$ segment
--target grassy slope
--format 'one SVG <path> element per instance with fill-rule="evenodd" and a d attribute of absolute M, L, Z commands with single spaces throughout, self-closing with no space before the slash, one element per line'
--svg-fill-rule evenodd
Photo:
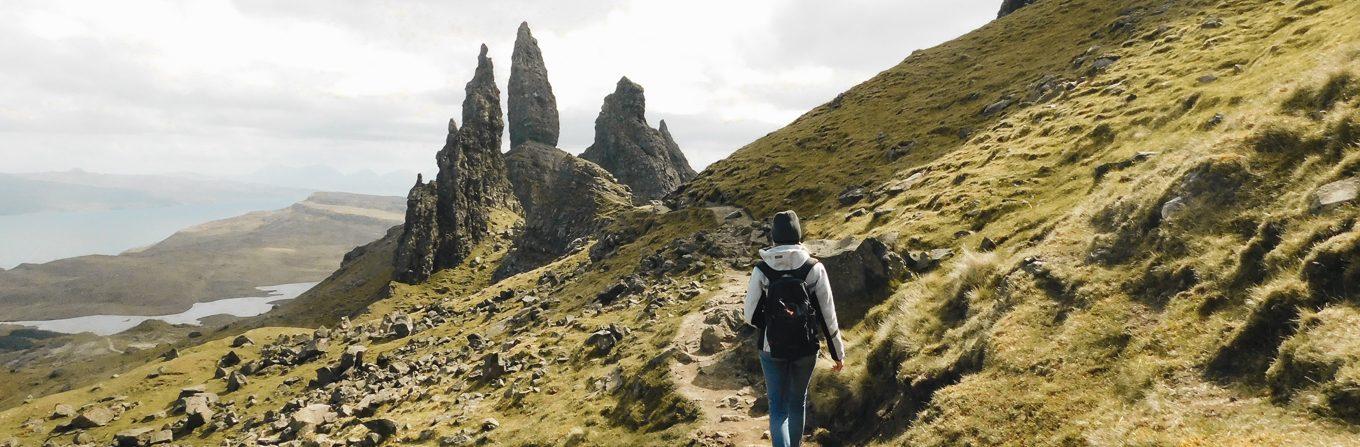
<path fill-rule="evenodd" d="M 1348 226 L 1354 207 L 1316 216 L 1307 212 L 1307 195 L 1318 185 L 1356 173 L 1360 158 L 1354 145 L 1309 142 L 1340 138 L 1340 120 L 1355 120 L 1354 101 L 1337 106 L 1319 120 L 1281 106 L 1302 89 L 1318 89 L 1337 73 L 1357 70 L 1357 4 L 1345 2 L 1183 2 L 1158 15 L 1159 2 L 1124 2 L 1128 15 L 1102 1 L 1047 1 L 939 47 L 926 50 L 844 94 L 837 107 L 823 106 L 711 168 L 689 193 L 698 198 L 721 196 L 762 213 L 788 206 L 821 216 L 805 224 L 824 237 L 869 233 L 901 233 L 910 248 L 975 247 L 983 235 L 1004 243 L 977 285 L 932 275 L 901 290 L 896 301 L 862 329 L 859 353 L 870 368 L 833 381 L 817 398 L 837 418 L 859 420 L 833 429 L 827 439 L 872 440 L 930 445 L 973 443 L 1079 444 L 1160 443 L 1322 444 L 1358 442 L 1354 426 L 1339 426 L 1297 410 L 1305 404 L 1265 400 L 1254 373 L 1234 374 L 1223 387 L 1204 379 L 1207 362 L 1246 319 L 1261 291 L 1233 282 L 1256 227 L 1263 221 L 1284 221 L 1286 239 L 1306 239 L 1327 225 Z M 1239 191 L 1191 208 L 1192 216 L 1143 233 L 1102 227 L 1142 219 L 1185 189 L 1177 184 L 1204 161 L 1247 178 L 1238 184 L 1199 186 Z M 849 218 L 833 198 L 847 185 L 875 186 L 924 172 L 915 188 L 866 206 L 888 213 Z M 1046 75 L 1088 79 L 1057 99 L 1016 106 L 990 119 L 978 112 L 1004 95 L 1027 96 L 1027 88 Z M 1246 276 L 1272 283 L 1298 282 L 1299 262 L 1312 247 L 1296 245 L 1270 255 L 1282 260 Z M 1139 151 L 1159 152 L 1152 159 L 1094 181 L 1095 165 L 1129 158 Z M 1072 63 L 1089 52 L 1121 56 L 1106 72 L 1092 73 Z M 1267 128 L 1300 138 L 1269 154 L 1257 149 Z M 1090 259 L 1097 248 L 1132 251 L 1127 259 L 1103 264 Z M 884 149 L 914 139 L 912 154 L 887 164 Z M 1025 257 L 1043 258 L 1048 274 L 1023 273 Z M 768 175 L 756 167 L 784 165 L 787 173 Z M 1227 119 L 1207 131 L 1204 124 L 1221 112 Z M 1223 27 L 1203 27 L 1210 18 L 1222 19 Z M 955 130 L 976 129 L 964 142 Z M 1115 25 L 1134 22 L 1130 32 Z"/>
<path fill-rule="evenodd" d="M 941 47 L 925 50 L 711 167 L 685 193 L 694 198 L 734 203 L 759 214 L 796 207 L 815 237 L 896 233 L 902 249 L 975 247 L 984 235 L 1001 242 L 996 254 L 958 256 L 939 271 L 914 278 L 848 333 L 851 361 L 846 374 L 819 373 L 813 402 L 822 443 L 942 445 L 1355 445 L 1360 433 L 1316 399 L 1354 375 L 1354 339 L 1328 345 L 1318 340 L 1357 336 L 1343 329 L 1353 319 L 1355 295 L 1320 293 L 1323 282 L 1306 279 L 1304 258 L 1319 260 L 1319 249 L 1353 254 L 1355 208 L 1308 213 L 1305 196 L 1317 185 L 1360 171 L 1356 148 L 1337 144 L 1341 120 L 1357 116 L 1353 99 L 1316 118 L 1281 107 L 1293 96 L 1357 65 L 1360 5 L 1341 1 L 1185 1 L 1159 12 L 1162 1 L 1122 2 L 1130 14 L 1098 0 L 1046 0 Z M 643 234 L 612 257 L 588 265 L 584 251 L 484 290 L 495 256 L 484 256 L 484 264 L 442 272 L 425 285 L 394 287 L 392 298 L 377 303 L 354 321 L 371 320 L 390 310 L 446 299 L 465 316 L 419 336 L 457 340 L 474 331 L 504 347 L 507 355 L 550 360 L 542 392 L 519 397 L 486 384 L 464 383 L 434 389 L 430 397 L 383 409 L 379 415 L 444 435 L 494 416 L 503 424 L 490 438 L 499 445 L 555 444 L 572 428 L 582 427 L 589 445 L 675 445 L 694 427 L 666 379 L 654 375 L 682 315 L 705 300 L 683 298 L 652 320 L 629 308 L 595 311 L 590 299 L 667 242 L 714 225 L 703 209 L 662 216 L 628 215 L 617 225 Z M 1307 326 L 1284 345 L 1294 360 L 1267 371 L 1249 366 L 1261 356 L 1228 348 L 1254 319 L 1281 326 L 1260 311 L 1271 296 L 1293 296 L 1299 304 L 1326 310 L 1304 312 Z M 60 401 L 83 403 L 97 396 L 132 393 L 152 410 L 172 399 L 107 381 L 102 390 L 64 392 L 0 414 L 0 431 L 35 440 L 18 426 Z M 470 309 L 506 288 L 556 300 L 538 322 L 512 321 L 523 305 L 512 299 L 494 316 Z M 584 355 L 580 346 L 589 332 L 608 322 L 632 328 L 631 340 L 605 359 Z M 1029 88 L 1047 74 L 1077 82 L 1071 91 L 982 116 L 982 108 L 1008 95 L 1029 100 Z M 303 390 L 270 377 L 236 393 L 258 394 L 265 403 L 246 410 L 247 416 L 273 409 Z M 838 205 L 836 195 L 854 184 L 870 190 L 918 172 L 923 180 L 899 194 L 879 194 L 851 207 Z M 1289 381 L 1288 368 L 1334 361 L 1345 367 L 1320 388 Z M 1159 154 L 1094 181 L 1095 165 L 1129 158 L 1142 150 Z M 1151 217 L 1174 195 L 1192 198 L 1183 217 L 1164 221 Z M 1121 57 L 1107 70 L 1095 74 L 1073 60 L 1086 53 Z M 170 363 L 192 369 L 187 358 L 217 358 L 225 348 L 209 343 Z M 627 392 L 600 393 L 590 385 L 621 370 Z M 1258 225 L 1278 221 L 1281 243 L 1262 243 Z M 161 388 L 209 382 L 206 369 L 182 376 Z M 680 415 L 669 423 L 637 428 L 638 416 Z M 1226 351 L 1233 365 L 1226 374 L 1211 374 L 1209 365 Z M 678 280 L 710 281 L 718 265 Z M 538 280 L 548 271 L 566 281 L 558 287 Z M 103 435 L 131 425 L 127 418 L 96 432 Z M 1293 138 L 1263 139 L 1267 129 L 1281 129 Z M 369 347 L 376 354 L 402 346 L 399 341 Z M 888 150 L 909 146 L 907 155 L 891 161 Z M 879 212 L 846 218 L 858 206 Z M 1226 117 L 1217 127 L 1203 127 L 1217 113 Z M 1210 18 L 1221 18 L 1224 27 L 1201 27 Z M 485 393 L 479 403 L 469 404 L 468 393 Z M 287 374 L 310 378 L 311 366 Z"/>

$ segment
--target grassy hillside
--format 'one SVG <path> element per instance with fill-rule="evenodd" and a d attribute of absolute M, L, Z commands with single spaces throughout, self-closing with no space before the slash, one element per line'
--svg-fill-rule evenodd
<path fill-rule="evenodd" d="M 209 425 L 178 437 L 181 444 L 219 444 L 224 440 L 389 440 L 418 445 L 726 445 L 759 441 L 762 404 L 749 345 L 740 331 L 724 333 L 760 235 L 761 225 L 726 217 L 735 205 L 759 217 L 784 208 L 798 209 L 813 238 L 878 236 L 906 255 L 939 248 L 954 252 L 937 270 L 919 269 L 846 331 L 849 361 L 841 375 L 819 367 L 813 397 L 814 440 L 829 445 L 1360 445 L 1360 309 L 1360 229 L 1356 204 L 1313 207 L 1318 187 L 1360 174 L 1360 27 L 1360 4 L 1340 0 L 1123 2 L 1043 0 L 958 39 L 918 53 L 707 169 L 677 196 L 678 211 L 636 208 L 580 250 L 542 268 L 492 284 L 488 278 L 506 249 L 515 216 L 501 215 L 473 261 L 415 286 L 391 284 L 376 302 L 368 292 L 313 295 L 320 308 L 355 298 L 368 305 L 344 322 L 315 331 L 266 326 L 249 332 L 260 345 L 231 349 L 226 338 L 184 349 L 180 358 L 146 365 L 102 383 L 44 397 L 0 413 L 0 431 L 28 443 L 78 436 L 52 429 L 70 418 L 45 419 L 57 403 L 122 408 L 123 417 L 84 433 L 101 441 L 126 428 L 181 424 L 190 418 L 174 411 L 179 387 L 203 384 L 222 398 Z M 315 344 L 319 337 L 329 341 L 318 357 L 252 373 L 243 389 L 227 392 L 225 381 L 213 378 L 213 363 L 232 349 L 247 362 Z M 368 363 L 332 380 L 308 384 L 344 366 L 343 352 L 364 345 Z M 334 422 L 310 423 L 305 409 L 320 404 L 338 413 Z M 330 279 L 381 288 L 358 269 Z M 395 328 L 409 318 L 412 334 Z M 337 321 L 313 316 L 297 322 Z"/>
<path fill-rule="evenodd" d="M 1001 243 L 997 254 L 964 257 L 950 272 L 924 276 L 904 287 L 855 332 L 862 369 L 840 377 L 825 375 L 816 399 L 824 420 L 833 419 L 824 440 L 922 445 L 993 444 L 1347 444 L 1357 442 L 1355 421 L 1353 332 L 1326 341 L 1303 333 L 1288 339 L 1284 348 L 1309 351 L 1310 360 L 1295 363 L 1275 350 L 1296 328 L 1295 318 L 1319 310 L 1318 328 L 1334 327 L 1355 313 L 1355 269 L 1355 206 L 1319 212 L 1310 211 L 1310 195 L 1321 185 L 1360 174 L 1354 73 L 1360 72 L 1360 41 L 1352 24 L 1360 10 L 1349 2 L 1122 2 L 1042 2 L 943 46 L 925 50 L 713 166 L 687 192 L 688 197 L 732 202 L 762 213 L 789 206 L 819 217 L 803 223 L 825 238 L 862 234 L 900 234 L 904 249 L 976 249 L 984 237 Z M 844 206 L 837 196 L 863 187 L 863 200 Z"/>

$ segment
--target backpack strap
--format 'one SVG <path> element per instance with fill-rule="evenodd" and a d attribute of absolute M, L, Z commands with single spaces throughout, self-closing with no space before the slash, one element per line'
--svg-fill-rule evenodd
<path fill-rule="evenodd" d="M 804 264 L 794 271 L 794 275 L 806 281 L 807 277 L 815 266 L 819 263 L 819 260 L 810 257 Z"/>
<path fill-rule="evenodd" d="M 805 280 L 812 270 L 819 262 L 816 258 L 809 258 L 805 263 L 796 269 L 792 270 L 783 271 L 775 269 L 767 263 L 763 261 L 759 262 L 756 266 L 768 280 L 772 280 L 786 276 L 794 276 L 799 278 Z"/>
<path fill-rule="evenodd" d="M 779 277 L 783 275 L 780 271 L 776 270 L 765 262 L 761 261 L 762 262 L 757 263 L 756 268 L 760 270 L 767 280 L 771 280 Z"/>

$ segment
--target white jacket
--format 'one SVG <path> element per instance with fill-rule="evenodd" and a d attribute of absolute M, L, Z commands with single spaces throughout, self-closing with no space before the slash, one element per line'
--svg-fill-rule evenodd
<path fill-rule="evenodd" d="M 829 279 L 824 266 L 818 263 L 809 273 L 805 281 L 820 307 L 828 338 L 827 343 L 830 348 L 832 358 L 840 362 L 844 357 L 844 348 L 838 325 L 834 301 Z M 802 266 L 811 256 L 805 246 L 799 244 L 781 245 L 761 250 L 759 254 L 763 261 L 775 270 L 783 271 L 796 269 Z M 745 300 L 744 321 L 754 327 L 754 318 L 760 300 L 768 286 L 768 280 L 758 267 L 752 271 Z M 770 351 L 767 339 L 762 345 L 765 352 Z"/>

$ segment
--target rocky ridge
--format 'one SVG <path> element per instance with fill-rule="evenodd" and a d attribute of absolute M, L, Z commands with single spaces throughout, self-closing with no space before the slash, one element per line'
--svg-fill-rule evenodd
<path fill-rule="evenodd" d="M 459 129 L 451 119 L 445 146 L 436 155 L 439 170 L 435 181 L 415 184 L 408 197 L 407 217 L 394 259 L 395 279 L 410 283 L 422 281 L 436 271 L 460 264 L 475 245 L 488 235 L 488 225 L 493 208 L 516 210 L 518 206 L 506 175 L 500 140 L 504 125 L 500 105 L 500 90 L 495 86 L 492 62 L 487 56 L 487 47 L 482 45 L 473 79 L 467 83 L 463 109 L 463 128 Z"/>
<path fill-rule="evenodd" d="M 524 210 L 524 228 L 515 240 L 513 249 L 498 268 L 495 277 L 501 278 L 541 266 L 568 253 L 569 249 L 584 247 L 585 239 L 607 226 L 611 214 L 631 207 L 631 195 L 627 187 L 620 185 L 612 175 L 592 162 L 573 156 L 555 146 L 558 133 L 557 110 L 541 53 L 525 22 L 518 29 L 511 69 L 512 77 L 508 90 L 511 127 L 509 132 L 513 147 L 506 155 L 507 173 L 515 195 Z"/>
<path fill-rule="evenodd" d="M 697 175 L 667 130 L 663 132 L 653 128 L 646 122 L 644 90 L 641 86 L 624 77 L 618 81 L 615 92 L 606 96 L 600 113 L 595 122 L 595 142 L 581 154 L 581 158 L 594 162 L 613 174 L 618 180 L 632 189 L 634 201 L 641 203 L 662 198 Z"/>

